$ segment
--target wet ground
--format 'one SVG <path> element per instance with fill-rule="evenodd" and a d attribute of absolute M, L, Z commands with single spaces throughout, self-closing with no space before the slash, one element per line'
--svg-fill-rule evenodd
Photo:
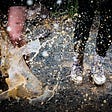
<path fill-rule="evenodd" d="M 0 112 L 90 112 L 88 111 L 95 112 L 111 112 L 112 110 L 112 55 L 111 57 L 112 50 L 112 46 L 110 46 L 110 47 L 105 58 L 104 64 L 105 74 L 106 72 L 107 81 L 104 85 L 100 86 L 95 85 L 90 78 L 90 77 L 87 71 L 93 66 L 91 62 L 91 56 L 94 56 L 94 46 L 95 42 L 94 39 L 97 35 L 95 31 L 91 30 L 90 41 L 87 43 L 85 51 L 84 66 L 84 80 L 82 84 L 78 85 L 74 84 L 73 80 L 71 79 L 70 74 L 71 67 L 73 63 L 74 49 L 73 37 L 75 28 L 75 19 L 70 18 L 67 16 L 63 16 L 61 17 L 50 19 L 45 19 L 40 22 L 42 23 L 35 22 L 35 24 L 29 23 L 32 21 L 30 21 L 26 24 L 26 28 L 25 35 L 28 41 L 35 39 L 36 35 L 39 35 L 39 40 L 41 44 L 41 48 L 37 56 L 32 60 L 30 60 L 34 54 L 32 53 L 29 60 L 26 60 L 26 62 L 30 68 L 30 69 L 43 83 L 43 85 L 48 86 L 51 90 L 58 82 L 58 86 L 52 97 L 44 102 L 40 102 L 38 101 L 33 104 L 29 103 L 28 100 L 23 99 L 21 98 L 18 100 L 11 98 L 7 100 L 0 101 Z M 93 45 L 90 50 L 88 48 Z"/>

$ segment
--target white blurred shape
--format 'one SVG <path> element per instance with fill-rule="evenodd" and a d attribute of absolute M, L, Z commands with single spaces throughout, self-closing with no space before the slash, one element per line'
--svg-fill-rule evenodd
<path fill-rule="evenodd" d="M 27 5 L 30 5 L 28 6 L 33 5 L 33 0 L 27 0 Z"/>
<path fill-rule="evenodd" d="M 9 31 L 11 31 L 11 27 L 9 25 L 7 28 L 7 31 L 11 32 Z"/>
<path fill-rule="evenodd" d="M 43 57 L 48 57 L 49 55 L 47 51 L 43 51 L 42 54 Z"/>
<path fill-rule="evenodd" d="M 57 0 L 57 2 L 56 2 L 58 5 L 62 4 L 62 0 Z"/>

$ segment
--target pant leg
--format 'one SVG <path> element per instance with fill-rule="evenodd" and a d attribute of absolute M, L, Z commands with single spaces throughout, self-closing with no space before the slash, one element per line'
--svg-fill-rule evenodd
<path fill-rule="evenodd" d="M 107 51 L 112 41 L 112 1 L 110 0 L 106 0 L 102 2 L 101 1 L 99 9 L 100 11 L 100 25 L 98 34 L 96 44 L 96 50 L 99 55 L 104 57 L 106 55 L 106 51 Z"/>
<path fill-rule="evenodd" d="M 78 3 L 79 7 L 78 10 L 79 16 L 77 20 L 76 26 L 74 34 L 74 43 L 75 41 L 74 51 L 78 53 L 79 55 L 78 57 L 80 61 L 79 63 L 82 64 L 84 53 L 85 45 L 87 40 L 88 40 L 90 28 L 91 27 L 94 15 L 94 12 L 96 8 L 96 1 L 94 0 L 93 2 L 90 0 L 79 0 Z M 79 41 L 81 42 L 78 42 Z"/>

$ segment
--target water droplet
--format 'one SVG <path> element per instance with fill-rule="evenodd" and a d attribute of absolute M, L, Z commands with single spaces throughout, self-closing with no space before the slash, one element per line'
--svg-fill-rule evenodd
<path fill-rule="evenodd" d="M 27 0 L 27 5 L 30 5 L 28 6 L 33 5 L 33 0 Z"/>
<path fill-rule="evenodd" d="M 48 57 L 49 55 L 47 51 L 43 51 L 42 54 L 43 57 Z"/>
<path fill-rule="evenodd" d="M 59 6 L 62 2 L 62 0 L 57 0 L 57 2 L 56 2 Z"/>
<path fill-rule="evenodd" d="M 11 31 L 11 27 L 9 25 L 7 28 L 7 31 L 11 32 L 9 31 Z"/>

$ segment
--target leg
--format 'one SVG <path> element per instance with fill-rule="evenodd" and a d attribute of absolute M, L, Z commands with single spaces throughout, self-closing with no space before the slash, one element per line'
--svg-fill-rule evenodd
<path fill-rule="evenodd" d="M 108 0 L 108 2 L 103 2 L 100 7 L 100 25 L 98 34 L 96 43 L 97 49 L 96 50 L 99 55 L 104 57 L 106 55 L 106 51 L 107 51 L 112 41 L 112 4 L 111 0 Z"/>
<path fill-rule="evenodd" d="M 93 78 L 94 82 L 99 85 L 101 85 L 105 83 L 106 82 L 105 71 L 104 73 L 103 62 L 104 58 L 106 54 L 106 52 L 108 49 L 111 43 L 112 39 L 112 15 L 111 17 L 112 13 L 111 9 L 112 5 L 111 1 L 107 0 L 109 1 L 106 1 L 101 3 L 99 8 L 100 10 L 100 25 L 97 38 L 96 43 L 96 51 L 98 54 L 98 55 L 96 54 L 94 61 L 94 67 L 92 68 Z"/>
<path fill-rule="evenodd" d="M 23 45 L 25 41 L 23 41 L 22 36 L 23 29 L 25 20 L 25 11 L 27 9 L 23 6 L 13 6 L 9 8 L 8 24 L 8 28 L 7 29 L 9 33 L 10 39 L 14 46 L 21 46 L 22 43 Z"/>
<path fill-rule="evenodd" d="M 73 80 L 77 83 L 81 83 L 82 81 L 82 77 L 83 61 L 84 51 L 86 42 L 89 36 L 90 27 L 91 27 L 94 15 L 95 5 L 96 4 L 94 0 L 94 2 L 91 2 L 91 0 L 79 0 L 79 7 L 78 12 L 79 10 L 79 16 L 76 24 L 75 37 L 74 35 L 75 48 L 74 46 L 75 51 L 76 55 L 75 53 L 74 61 L 71 72 L 71 76 Z"/>

